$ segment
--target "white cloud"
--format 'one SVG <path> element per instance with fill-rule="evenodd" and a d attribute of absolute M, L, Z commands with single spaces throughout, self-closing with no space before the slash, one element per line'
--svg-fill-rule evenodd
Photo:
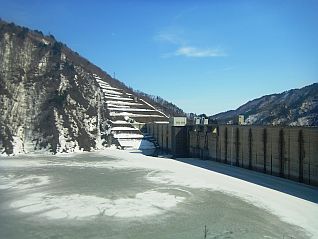
<path fill-rule="evenodd" d="M 177 56 L 195 57 L 199 58 L 206 57 L 217 57 L 226 56 L 226 55 L 222 50 L 218 49 L 211 49 L 209 48 L 205 49 L 201 49 L 194 47 L 187 46 L 185 47 L 181 47 L 175 51 L 174 55 Z"/>
<path fill-rule="evenodd" d="M 223 57 L 227 55 L 222 49 L 218 48 L 204 48 L 196 47 L 190 44 L 189 43 L 183 36 L 182 38 L 183 32 L 183 31 L 179 29 L 173 29 L 173 31 L 162 31 L 157 34 L 154 36 L 154 40 L 158 42 L 168 44 L 166 43 L 176 46 L 176 50 L 168 53 L 162 54 L 162 58 L 167 58 L 171 57 L 180 56 L 197 58 L 214 57 Z"/>
<path fill-rule="evenodd" d="M 155 35 L 155 40 L 160 42 L 164 42 L 172 44 L 181 45 L 179 44 L 184 44 L 185 42 L 177 33 L 163 32 L 158 33 L 160 34 Z"/>

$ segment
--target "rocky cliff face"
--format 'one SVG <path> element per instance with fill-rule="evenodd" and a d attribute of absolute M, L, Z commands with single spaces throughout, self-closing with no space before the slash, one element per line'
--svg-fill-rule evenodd
<path fill-rule="evenodd" d="M 1 23 L 0 28 L 0 146 L 0 151 L 9 154 L 14 154 L 39 150 L 47 150 L 53 152 L 67 152 L 81 149 L 86 150 L 101 147 L 102 142 L 101 135 L 101 122 L 106 118 L 103 113 L 102 94 L 96 82 L 90 73 L 80 65 L 74 64 L 63 49 L 63 45 L 52 39 L 30 31 L 24 28 L 16 27 L 9 24 Z"/>
<path fill-rule="evenodd" d="M 225 123 L 232 120 L 237 115 L 245 115 L 245 124 L 268 125 L 278 125 L 301 126 L 318 126 L 318 83 L 313 84 L 299 89 L 290 90 L 279 94 L 268 95 L 248 102 L 237 109 L 212 116 L 211 117 L 221 123 Z"/>
<path fill-rule="evenodd" d="M 66 45 L 56 41 L 53 36 L 45 36 L 40 32 L 10 24 L 0 20 L 0 154 L 7 155 L 43 151 L 54 153 L 98 149 L 106 145 L 106 141 L 111 133 L 111 125 L 113 121 L 120 120 L 146 122 L 152 120 L 167 120 L 167 116 L 148 102 L 153 101 L 162 111 L 183 112 L 168 101 L 167 106 L 161 105 L 150 98 L 141 98 L 140 94 L 117 80 L 113 79 L 99 68 L 69 49 Z M 134 103 L 125 103 L 125 101 Z"/>

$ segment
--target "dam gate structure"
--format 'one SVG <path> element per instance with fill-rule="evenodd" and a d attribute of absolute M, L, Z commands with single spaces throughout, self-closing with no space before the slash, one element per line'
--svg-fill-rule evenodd
<path fill-rule="evenodd" d="M 161 149 L 172 154 L 175 157 L 193 157 L 205 160 L 211 160 L 264 173 L 292 180 L 311 185 L 318 186 L 318 128 L 314 127 L 292 127 L 270 126 L 232 125 L 219 125 L 215 124 L 205 125 L 192 125 L 174 126 L 169 123 L 147 123 L 147 132 L 156 139 Z"/>

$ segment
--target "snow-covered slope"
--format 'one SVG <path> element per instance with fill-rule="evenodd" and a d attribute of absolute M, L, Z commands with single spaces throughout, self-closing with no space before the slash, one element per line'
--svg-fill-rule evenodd
<path fill-rule="evenodd" d="M 51 39 L 47 39 L 44 43 L 38 35 L 34 35 L 23 29 L 9 25 L 1 24 L 0 33 L 0 119 L 0 153 L 10 154 L 26 153 L 41 150 L 49 151 L 54 153 L 61 152 L 69 152 L 102 147 L 101 131 L 103 130 L 102 123 L 107 117 L 103 112 L 102 93 L 91 74 L 80 64 L 74 63 L 63 49 L 61 44 Z"/>
<path fill-rule="evenodd" d="M 298 89 L 291 90 L 278 94 L 267 95 L 248 102 L 237 109 L 215 115 L 210 117 L 221 123 L 225 123 L 231 120 L 236 116 L 240 114 L 245 115 L 245 124 L 270 125 L 278 125 L 301 126 L 318 126 L 318 83 L 314 83 L 314 84 Z"/>
<path fill-rule="evenodd" d="M 0 20 L 0 154 L 7 155 L 43 151 L 54 153 L 98 149 L 108 145 L 109 133 L 113 136 L 115 142 L 124 148 L 148 148 L 152 147 L 143 137 L 142 133 L 138 130 L 124 130 L 117 125 L 111 123 L 119 120 L 127 122 L 129 128 L 133 127 L 130 122 L 166 121 L 167 117 L 144 99 L 140 98 L 134 91 L 117 80 L 113 79 L 99 68 L 58 42 L 51 36 L 44 36 L 39 32 L 16 26 Z M 123 132 L 127 135 L 124 143 Z M 119 135 L 120 139 L 115 135 Z"/>

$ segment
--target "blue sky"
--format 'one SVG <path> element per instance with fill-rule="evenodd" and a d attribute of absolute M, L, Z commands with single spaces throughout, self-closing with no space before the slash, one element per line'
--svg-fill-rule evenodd
<path fill-rule="evenodd" d="M 209 115 L 236 108 L 250 100 L 266 94 L 277 93 L 294 88 L 299 88 L 318 81 L 318 0 L 265 0 L 261 1 L 219 0 L 204 1 L 176 0 L 95 1 L 73 0 L 66 1 L 0 0 L 0 17 L 5 20 L 39 30 L 46 34 L 51 33 L 58 39 L 112 75 L 114 71 L 117 78 L 132 87 L 150 94 L 158 95 L 176 104 L 187 112 L 204 113 Z"/>

